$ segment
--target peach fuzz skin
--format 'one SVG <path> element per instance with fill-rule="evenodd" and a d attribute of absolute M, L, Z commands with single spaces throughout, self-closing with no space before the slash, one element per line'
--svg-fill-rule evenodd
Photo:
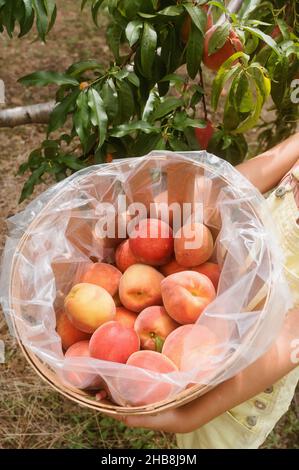
<path fill-rule="evenodd" d="M 173 389 L 173 385 L 169 383 L 149 378 L 146 373 L 142 369 L 140 372 L 128 369 L 127 378 L 118 379 L 118 389 L 120 393 L 125 398 L 127 403 L 133 406 L 140 406 L 149 404 L 164 400 L 169 396 Z M 140 351 L 131 355 L 127 362 L 127 365 L 163 374 L 167 374 L 173 372 L 177 372 L 177 368 L 173 362 L 161 354 L 153 351 Z"/>
<path fill-rule="evenodd" d="M 212 367 L 212 357 L 219 354 L 218 338 L 212 331 L 204 326 L 195 324 L 197 325 L 183 325 L 170 334 L 167 338 L 162 349 L 162 353 L 170 359 L 177 367 L 181 371 L 188 371 L 198 367 L 202 364 L 204 369 L 199 372 L 199 376 L 203 377 Z"/>
<path fill-rule="evenodd" d="M 88 372 L 78 372 L 65 369 L 62 374 L 64 379 L 73 386 L 80 389 L 99 389 L 102 384 L 100 377 Z M 74 344 L 66 351 L 65 356 L 66 359 L 73 358 L 86 357 L 90 357 L 89 350 L 89 341 L 81 341 Z M 74 365 L 74 370 L 76 367 Z"/>
<path fill-rule="evenodd" d="M 142 264 L 135 264 L 127 269 L 120 281 L 119 294 L 122 305 L 129 310 L 136 312 L 141 312 L 144 308 L 155 305 L 162 305 L 161 283 L 164 277 L 161 273 L 154 268 L 150 266 Z"/>
<path fill-rule="evenodd" d="M 74 344 L 85 340 L 89 340 L 90 334 L 79 330 L 71 323 L 67 316 L 65 312 L 62 312 L 58 314 L 56 330 L 61 339 L 63 349 L 66 350 Z"/>
<path fill-rule="evenodd" d="M 161 220 L 157 219 L 145 219 L 140 221 L 137 227 L 130 234 L 129 245 L 133 254 L 140 263 L 148 264 L 152 266 L 159 266 L 164 264 L 172 257 L 174 243 L 172 230 L 168 224 Z"/>
<path fill-rule="evenodd" d="M 173 274 L 184 271 L 185 269 L 185 268 L 178 264 L 176 260 L 174 259 L 171 260 L 171 261 L 164 265 L 159 268 L 160 272 L 166 277 Z"/>
<path fill-rule="evenodd" d="M 120 363 L 125 363 L 132 354 L 140 349 L 140 341 L 137 334 L 133 328 L 128 328 L 115 320 L 104 324 L 95 331 L 92 336 L 89 343 L 89 350 L 90 356 L 102 360 Z"/>
<path fill-rule="evenodd" d="M 163 344 L 167 336 L 175 329 L 179 326 L 167 313 L 164 307 L 158 306 L 153 306 L 145 309 L 139 314 L 135 323 L 135 329 L 140 339 L 142 349 L 155 351 L 157 352 L 161 352 Z"/>
<path fill-rule="evenodd" d="M 64 303 L 66 314 L 73 325 L 80 330 L 88 333 L 92 333 L 102 324 L 115 318 L 116 310 L 115 304 L 110 294 L 104 288 L 88 283 L 82 283 L 74 286 L 66 297 Z"/>
<path fill-rule="evenodd" d="M 210 279 L 206 276 L 193 271 L 185 271 L 183 272 L 174 274 L 164 279 L 161 284 L 162 296 L 164 305 L 167 312 L 177 323 L 184 324 L 195 323 L 206 307 L 213 301 L 216 296 L 216 291 Z"/>
<path fill-rule="evenodd" d="M 115 321 L 119 322 L 124 326 L 128 328 L 134 328 L 134 325 L 137 318 L 137 313 L 131 311 L 121 306 L 116 308 L 116 312 Z"/>
<path fill-rule="evenodd" d="M 215 263 L 210 262 L 206 262 L 199 266 L 192 268 L 191 270 L 200 273 L 198 274 L 203 274 L 207 276 L 212 282 L 216 291 L 217 291 L 219 281 L 221 273 L 221 271 L 219 265 Z"/>
<path fill-rule="evenodd" d="M 130 248 L 129 244 L 129 240 L 126 240 L 120 244 L 117 248 L 115 254 L 115 262 L 117 267 L 122 273 L 126 271 L 128 268 L 134 264 L 138 263 L 137 259 L 133 254 Z"/>
<path fill-rule="evenodd" d="M 88 283 L 97 285 L 105 289 L 112 297 L 117 294 L 120 280 L 122 273 L 115 267 L 109 264 L 103 263 L 92 263 L 88 269 L 84 273 L 80 280 L 81 283 Z"/>
<path fill-rule="evenodd" d="M 175 238 L 174 245 L 175 257 L 178 264 L 186 268 L 192 268 L 204 263 L 211 257 L 214 247 L 213 237 L 209 229 L 204 225 L 200 223 L 191 223 L 185 225 L 176 233 Z"/>

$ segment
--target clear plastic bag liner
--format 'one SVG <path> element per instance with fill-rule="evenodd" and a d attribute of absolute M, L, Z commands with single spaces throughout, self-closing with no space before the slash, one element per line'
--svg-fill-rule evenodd
<path fill-rule="evenodd" d="M 265 199 L 247 180 L 228 163 L 206 152 L 175 153 L 167 152 L 154 152 L 144 157 L 120 160 L 113 163 L 89 167 L 73 175 L 46 191 L 28 205 L 26 209 L 8 220 L 9 232 L 2 260 L 1 281 L 1 300 L 11 333 L 18 336 L 26 347 L 52 369 L 64 383 L 68 383 L 69 374 L 78 374 L 87 382 L 81 388 L 91 383 L 90 377 L 94 378 L 94 388 L 108 387 L 111 398 L 118 403 L 140 405 L 173 397 L 192 383 L 213 386 L 235 375 L 263 354 L 278 335 L 286 312 L 291 305 L 291 296 L 283 275 L 283 261 Z M 217 344 L 209 350 L 202 349 L 205 343 L 204 328 L 198 333 L 198 344 L 188 344 L 188 335 L 185 339 L 186 353 L 184 370 L 163 374 L 121 364 L 86 357 L 65 359 L 60 338 L 56 332 L 56 312 L 63 308 L 64 297 L 75 283 L 79 272 L 92 260 L 114 263 L 114 250 L 123 237 L 104 237 L 101 221 L 104 216 L 112 221 L 127 220 L 126 206 L 141 202 L 149 210 L 157 209 L 155 216 L 160 217 L 159 206 L 160 202 L 183 205 L 188 202 L 193 213 L 209 227 L 215 240 L 213 259 L 222 269 L 217 296 L 198 319 L 197 324 L 207 328 L 217 336 Z M 120 198 L 126 207 L 119 207 Z"/>

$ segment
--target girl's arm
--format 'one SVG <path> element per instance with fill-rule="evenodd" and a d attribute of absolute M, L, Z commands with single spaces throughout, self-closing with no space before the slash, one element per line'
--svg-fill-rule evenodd
<path fill-rule="evenodd" d="M 130 427 L 140 427 L 169 432 L 181 433 L 192 432 L 227 411 L 259 394 L 296 368 L 299 364 L 299 310 L 290 313 L 285 322 L 282 332 L 275 343 L 268 352 L 254 363 L 234 377 L 221 384 L 201 397 L 188 404 L 176 409 L 149 416 L 137 416 L 117 418 Z"/>
<path fill-rule="evenodd" d="M 291 169 L 299 159 L 299 133 L 297 133 L 273 148 L 260 155 L 237 166 L 237 169 L 259 189 L 261 193 L 264 193 L 275 187 L 280 181 Z"/>

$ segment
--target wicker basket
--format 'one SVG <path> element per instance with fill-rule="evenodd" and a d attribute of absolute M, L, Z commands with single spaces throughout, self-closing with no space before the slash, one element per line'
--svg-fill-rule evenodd
<path fill-rule="evenodd" d="M 67 386 L 59 378 L 48 365 L 44 363 L 22 343 L 22 329 L 24 328 L 19 319 L 23 317 L 20 302 L 13 302 L 17 298 L 21 298 L 22 286 L 18 267 L 19 259 L 18 254 L 26 251 L 26 243 L 32 232 L 38 228 L 40 221 L 47 217 L 47 212 L 56 204 L 63 189 L 54 195 L 52 200 L 47 203 L 30 225 L 21 239 L 13 257 L 10 281 L 10 292 L 9 296 L 10 308 L 15 314 L 12 318 L 13 327 L 21 349 L 26 359 L 41 378 L 57 391 L 80 405 L 111 415 L 143 415 L 155 413 L 180 406 L 193 400 L 208 391 L 211 387 L 204 385 L 196 385 L 185 390 L 173 398 L 145 406 L 132 407 L 118 406 L 107 400 L 97 402 L 90 393 Z M 175 201 L 193 202 L 196 197 L 196 176 L 203 174 L 205 170 L 214 171 L 210 166 L 205 167 L 201 160 L 200 164 L 186 155 L 173 163 L 169 155 L 160 156 L 154 155 L 143 162 L 138 172 L 130 182 L 130 199 L 134 201 L 140 201 L 147 204 L 157 198 L 157 194 L 150 194 L 142 189 L 153 175 L 157 166 L 157 159 L 163 162 L 163 175 L 166 179 L 167 189 L 163 196 L 167 196 L 168 203 Z M 263 310 L 267 304 L 270 287 L 264 285 L 248 306 L 248 311 L 258 309 Z M 260 318 L 247 336 L 246 348 L 251 343 L 257 330 L 264 319 L 264 315 L 260 315 Z M 94 173 L 82 174 L 80 182 L 84 184 L 88 178 L 101 179 L 99 167 L 95 167 Z M 219 373 L 219 375 L 242 354 L 242 346 L 230 358 Z M 219 181 L 219 185 L 231 185 L 231 181 L 227 180 L 225 176 L 220 174 L 220 169 L 215 168 L 215 176 Z M 128 172 L 132 161 L 124 160 L 115 164 Z M 112 191 L 105 177 L 106 190 L 104 196 L 104 200 L 109 201 Z M 251 206 L 252 211 L 257 219 L 261 220 L 260 214 Z M 250 256 L 244 270 L 249 267 L 252 261 Z M 271 253 L 269 252 L 269 262 L 271 265 Z M 103 167 L 107 170 L 107 166 Z"/>

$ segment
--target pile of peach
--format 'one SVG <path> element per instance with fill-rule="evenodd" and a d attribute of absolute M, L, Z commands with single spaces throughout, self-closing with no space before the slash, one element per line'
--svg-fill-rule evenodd
<path fill-rule="evenodd" d="M 90 264 L 65 298 L 64 307 L 57 320 L 57 331 L 61 338 L 66 357 L 89 357 L 105 361 L 125 364 L 161 373 L 167 373 L 181 370 L 185 371 L 197 365 L 198 355 L 206 354 L 207 359 L 212 350 L 216 348 L 217 339 L 213 333 L 206 328 L 194 324 L 205 309 L 215 299 L 220 273 L 219 265 L 209 261 L 214 249 L 213 237 L 207 227 L 199 223 L 193 223 L 183 227 L 174 236 L 171 227 L 159 219 L 141 220 L 129 238 L 118 246 L 115 253 L 115 265 L 97 262 Z M 77 388 L 96 389 L 101 386 L 95 375 L 81 372 L 68 372 L 66 376 L 68 382 Z M 162 387 L 155 395 L 155 400 L 165 398 L 166 389 Z M 149 400 L 143 401 L 141 396 L 139 403 L 145 403 Z"/>

